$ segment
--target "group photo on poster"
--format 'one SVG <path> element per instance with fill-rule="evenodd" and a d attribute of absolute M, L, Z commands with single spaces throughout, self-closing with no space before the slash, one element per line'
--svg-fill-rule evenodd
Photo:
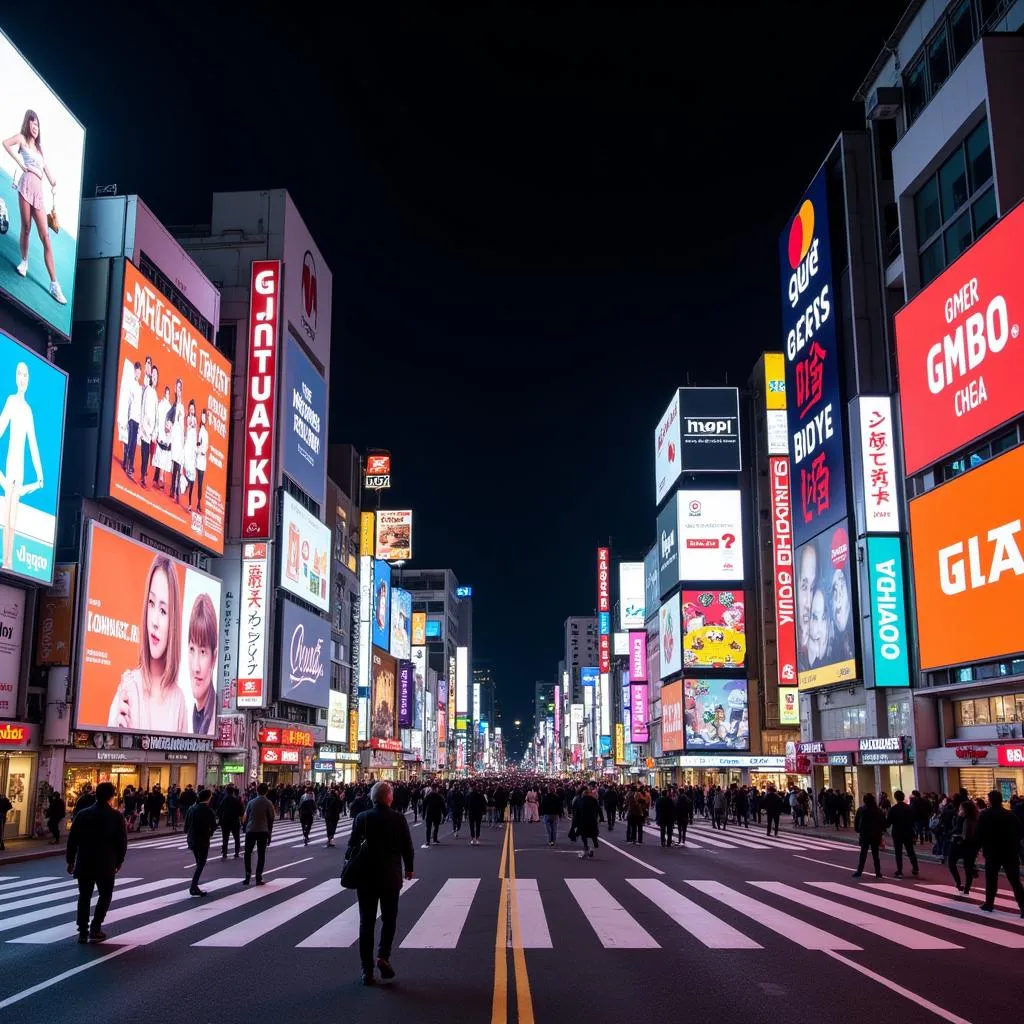
<path fill-rule="evenodd" d="M 684 684 L 684 716 L 687 750 L 749 750 L 748 684 L 746 679 L 685 679 Z"/>
<path fill-rule="evenodd" d="M 76 727 L 80 729 L 213 737 L 215 729 L 220 641 L 219 617 L 221 581 L 165 554 L 93 522 L 89 526 L 89 557 L 84 589 L 84 612 Z"/>
<path fill-rule="evenodd" d="M 717 590 L 697 591 L 683 590 L 682 595 L 683 641 L 683 658 L 685 667 L 742 668 L 745 664 L 746 645 L 743 591 L 721 591 Z"/>

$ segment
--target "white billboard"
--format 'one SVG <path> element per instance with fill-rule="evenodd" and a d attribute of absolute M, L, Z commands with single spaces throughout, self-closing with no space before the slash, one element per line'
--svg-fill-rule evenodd
<path fill-rule="evenodd" d="M 326 729 L 326 738 L 328 742 L 334 742 L 344 744 L 348 742 L 348 696 L 332 689 L 328 696 L 328 719 Z"/>
<path fill-rule="evenodd" d="M 679 577 L 682 582 L 743 582 L 743 559 L 741 499 L 739 490 L 680 490 L 677 501 L 679 533 Z"/>
<path fill-rule="evenodd" d="M 331 593 L 327 583 L 331 554 L 331 529 L 304 508 L 288 492 L 283 492 L 281 506 L 281 529 L 279 547 L 281 551 L 281 588 L 325 612 L 331 609 Z"/>
<path fill-rule="evenodd" d="M 892 399 L 888 396 L 860 396 L 854 399 L 860 431 L 860 451 L 856 454 L 860 457 L 865 515 L 865 533 L 896 533 L 900 531 L 899 488 L 896 474 L 895 441 Z"/>
<path fill-rule="evenodd" d="M 660 665 L 659 678 L 665 679 L 682 671 L 682 650 L 680 620 L 680 596 L 677 592 L 660 607 L 659 614 Z"/>
<path fill-rule="evenodd" d="M 625 631 L 632 629 L 642 629 L 646 620 L 645 607 L 644 566 L 643 562 L 620 562 L 619 569 L 620 628 Z"/>
<path fill-rule="evenodd" d="M 469 712 L 469 681 L 468 658 L 468 647 L 461 646 L 457 647 L 455 663 L 455 684 L 456 688 L 455 711 L 457 716 L 466 716 Z"/>
<path fill-rule="evenodd" d="M 679 391 L 677 389 L 655 432 L 655 454 L 656 504 L 660 504 L 680 476 L 681 468 L 681 449 Z"/>

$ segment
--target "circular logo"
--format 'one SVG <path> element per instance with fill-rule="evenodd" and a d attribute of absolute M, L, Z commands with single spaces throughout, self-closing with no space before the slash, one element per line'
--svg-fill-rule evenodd
<path fill-rule="evenodd" d="M 694 499 L 689 502 L 689 511 L 691 515 L 699 515 L 702 507 L 700 500 Z"/>
<path fill-rule="evenodd" d="M 847 564 L 849 556 L 849 546 L 847 530 L 841 527 L 834 531 L 831 541 L 831 549 L 830 554 L 833 568 L 837 570 L 841 570 L 845 568 Z"/>
<path fill-rule="evenodd" d="M 814 207 L 810 200 L 805 200 L 793 221 L 790 230 L 788 242 L 788 256 L 792 270 L 796 269 L 807 254 L 814 236 L 815 218 Z"/>
<path fill-rule="evenodd" d="M 315 260 L 311 252 L 307 250 L 304 255 L 302 271 L 301 286 L 304 315 L 311 329 L 315 332 L 317 324 L 317 277 Z"/>

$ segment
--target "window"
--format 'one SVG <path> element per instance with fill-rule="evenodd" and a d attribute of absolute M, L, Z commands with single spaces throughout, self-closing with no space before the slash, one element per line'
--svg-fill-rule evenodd
<path fill-rule="evenodd" d="M 967 166 L 970 173 L 970 187 L 972 192 L 976 191 L 988 182 L 992 176 L 992 164 L 987 121 L 984 121 L 968 135 L 965 144 Z"/>
<path fill-rule="evenodd" d="M 939 181 L 942 216 L 943 220 L 947 220 L 959 210 L 967 200 L 968 192 L 965 156 L 963 146 L 959 148 L 949 157 L 939 170 Z"/>
<path fill-rule="evenodd" d="M 923 109 L 928 100 L 927 77 L 927 68 L 922 54 L 908 70 L 904 78 L 904 96 L 908 125 L 914 121 Z"/>
<path fill-rule="evenodd" d="M 950 62 L 947 38 L 944 23 L 938 32 L 927 45 L 927 52 L 929 79 L 930 85 L 933 93 L 938 90 L 948 77 L 950 72 Z"/>
<path fill-rule="evenodd" d="M 942 481 L 950 480 L 975 467 L 1015 447 L 1018 442 L 1018 433 L 1016 427 L 971 451 L 948 461 L 943 464 L 938 475 Z"/>
<path fill-rule="evenodd" d="M 934 176 L 916 193 L 914 201 L 918 234 L 920 238 L 930 237 L 938 231 L 943 219 L 940 211 L 938 177 Z"/>
<path fill-rule="evenodd" d="M 974 44 L 975 34 L 971 0 L 962 0 L 949 15 L 949 36 L 952 52 L 952 61 L 954 66 L 960 63 Z"/>

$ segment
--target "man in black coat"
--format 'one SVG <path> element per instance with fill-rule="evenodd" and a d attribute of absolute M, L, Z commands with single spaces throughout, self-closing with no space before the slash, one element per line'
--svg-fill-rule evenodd
<path fill-rule="evenodd" d="M 115 793 L 113 784 L 105 781 L 96 786 L 95 803 L 75 814 L 69 833 L 66 855 L 68 873 L 78 880 L 79 895 L 77 913 L 78 943 L 103 941 L 106 937 L 102 925 L 112 899 L 115 877 L 125 859 L 127 848 L 127 835 L 125 821 L 122 814 L 110 805 Z M 94 887 L 99 891 L 98 899 L 90 927 L 89 921 L 91 901 Z"/>
<path fill-rule="evenodd" d="M 379 904 L 382 925 L 376 965 L 383 979 L 388 980 L 396 975 L 389 961 L 396 931 L 399 897 L 403 882 L 403 865 L 405 881 L 413 879 L 414 851 L 407 819 L 391 808 L 393 793 L 390 783 L 382 781 L 375 784 L 371 792 L 372 808 L 359 814 L 354 823 L 346 854 L 347 861 L 365 840 L 366 847 L 359 859 L 366 858 L 357 892 L 360 922 L 358 944 L 364 985 L 375 984 L 373 950 L 376 921 Z"/>
<path fill-rule="evenodd" d="M 1023 833 L 1020 818 L 1003 808 L 1001 791 L 993 790 L 988 794 L 989 808 L 980 813 L 978 821 L 977 840 L 985 857 L 985 878 L 986 898 L 980 909 L 993 912 L 1000 870 L 1004 870 L 1015 897 L 1022 916 L 1024 918 L 1024 891 L 1020 879 L 1020 844 Z"/>
<path fill-rule="evenodd" d="M 598 840 L 600 808 L 596 794 L 596 787 L 592 782 L 574 802 L 573 809 L 573 824 L 583 843 L 583 850 L 579 855 L 579 859 L 592 858 L 599 844 Z M 593 849 L 589 848 L 589 841 L 593 841 Z"/>
<path fill-rule="evenodd" d="M 195 868 L 190 887 L 190 896 L 201 897 L 207 894 L 198 886 L 202 872 L 208 860 L 211 838 L 218 825 L 216 816 L 210 806 L 212 794 L 210 790 L 204 789 L 197 794 L 197 802 L 191 803 L 185 817 L 183 826 L 186 833 L 188 846 L 192 850 L 195 862 Z"/>
<path fill-rule="evenodd" d="M 771 836 L 773 832 L 777 837 L 783 805 L 783 800 L 775 788 L 774 784 L 769 784 L 768 790 L 764 800 L 764 804 L 767 820 L 767 835 Z"/>
<path fill-rule="evenodd" d="M 434 786 L 425 797 L 423 803 L 423 811 L 425 823 L 426 845 L 439 845 L 438 831 L 446 810 L 446 800 L 439 788 Z"/>
<path fill-rule="evenodd" d="M 911 809 L 905 802 L 905 794 L 900 790 L 896 790 L 894 794 L 895 803 L 887 810 L 886 827 L 890 830 L 896 861 L 895 878 L 902 878 L 902 864 L 904 849 L 908 855 L 913 875 L 917 876 L 919 872 L 918 860 L 914 848 L 914 814 Z"/>
<path fill-rule="evenodd" d="M 244 809 L 235 786 L 230 784 L 217 809 L 217 813 L 222 834 L 222 860 L 227 859 L 229 836 L 234 838 L 234 858 L 238 860 L 240 849 L 240 823 Z"/>
<path fill-rule="evenodd" d="M 328 848 L 335 846 L 334 839 L 343 806 L 337 788 L 333 785 L 323 800 L 322 811 L 324 817 Z"/>

